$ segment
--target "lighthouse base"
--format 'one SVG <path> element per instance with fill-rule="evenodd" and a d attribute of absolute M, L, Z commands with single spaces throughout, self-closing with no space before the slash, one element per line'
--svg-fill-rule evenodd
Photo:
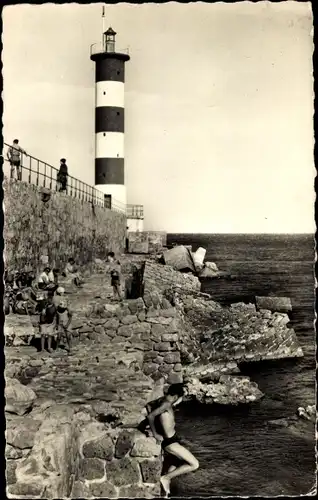
<path fill-rule="evenodd" d="M 94 187 L 105 195 L 105 205 L 109 208 L 117 210 L 126 213 L 126 187 L 123 185 L 114 184 L 114 185 L 109 184 L 105 185 L 98 184 Z"/>
<path fill-rule="evenodd" d="M 143 218 L 133 218 L 127 217 L 127 222 L 128 232 L 133 232 L 131 233 L 138 232 L 143 232 L 144 226 L 144 222 Z"/>

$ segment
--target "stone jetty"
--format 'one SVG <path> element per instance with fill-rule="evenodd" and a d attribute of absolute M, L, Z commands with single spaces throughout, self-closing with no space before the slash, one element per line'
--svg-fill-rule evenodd
<path fill-rule="evenodd" d="M 123 267 L 126 278 L 130 278 L 132 266 L 138 269 L 140 297 L 116 303 L 111 301 L 111 288 L 106 276 L 107 264 L 99 260 L 83 289 L 73 290 L 69 295 L 74 317 L 73 323 L 74 349 L 70 356 L 62 348 L 51 354 L 42 355 L 28 343 L 36 318 L 8 315 L 5 325 L 6 347 L 6 420 L 7 494 L 9 498 L 107 498 L 136 497 L 151 498 L 160 496 L 159 480 L 162 466 L 161 451 L 155 440 L 140 433 L 136 428 L 145 415 L 143 410 L 146 403 L 162 395 L 165 384 L 185 382 L 188 399 L 194 398 L 202 402 L 225 404 L 252 403 L 263 396 L 256 384 L 240 374 L 239 363 L 302 356 L 295 332 L 290 328 L 287 314 L 256 308 L 254 304 L 236 304 L 225 308 L 200 291 L 200 280 L 192 274 L 182 272 L 143 256 L 123 256 Z"/>

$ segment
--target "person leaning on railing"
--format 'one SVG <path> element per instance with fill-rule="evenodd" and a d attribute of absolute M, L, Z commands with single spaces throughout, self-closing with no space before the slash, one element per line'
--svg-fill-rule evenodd
<path fill-rule="evenodd" d="M 11 167 L 10 176 L 12 180 L 14 178 L 14 174 L 16 171 L 17 176 L 17 180 L 21 181 L 22 180 L 21 159 L 21 154 L 27 154 L 25 150 L 22 149 L 19 145 L 19 140 L 15 138 L 11 147 L 10 145 L 7 155 Z"/>

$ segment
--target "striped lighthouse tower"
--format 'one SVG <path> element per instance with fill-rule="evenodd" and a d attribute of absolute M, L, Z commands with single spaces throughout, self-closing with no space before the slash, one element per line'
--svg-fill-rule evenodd
<path fill-rule="evenodd" d="M 130 58 L 128 53 L 116 51 L 115 42 L 116 32 L 110 27 L 103 35 L 102 46 L 95 50 L 91 48 L 91 60 L 96 63 L 95 70 L 95 187 L 104 193 L 105 199 L 105 205 L 122 211 L 126 211 L 126 195 L 124 161 L 124 98 L 125 64 Z M 103 26 L 104 24 L 104 8 L 103 10 Z"/>

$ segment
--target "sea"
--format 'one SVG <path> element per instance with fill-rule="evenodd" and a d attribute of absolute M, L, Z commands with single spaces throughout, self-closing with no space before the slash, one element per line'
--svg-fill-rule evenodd
<path fill-rule="evenodd" d="M 306 495 L 316 485 L 316 454 L 314 429 L 309 425 L 301 435 L 293 434 L 288 428 L 270 425 L 268 421 L 295 415 L 298 407 L 315 403 L 315 375 L 316 371 L 315 352 L 315 279 L 314 275 L 315 247 L 314 235 L 194 234 L 169 234 L 167 244 L 180 244 L 191 245 L 194 252 L 199 246 L 206 249 L 205 260 L 215 262 L 219 269 L 230 272 L 236 279 L 203 280 L 201 289 L 225 305 L 242 301 L 247 303 L 253 301 L 255 295 L 274 295 L 291 297 L 293 309 L 290 319 L 304 353 L 304 358 L 247 363 L 240 366 L 241 372 L 256 382 L 265 396 L 261 401 L 249 405 L 233 406 L 204 405 L 190 402 L 182 404 L 176 414 L 177 432 L 201 464 L 198 470 L 173 480 L 171 491 L 172 497 L 243 496 L 269 497 Z"/>

